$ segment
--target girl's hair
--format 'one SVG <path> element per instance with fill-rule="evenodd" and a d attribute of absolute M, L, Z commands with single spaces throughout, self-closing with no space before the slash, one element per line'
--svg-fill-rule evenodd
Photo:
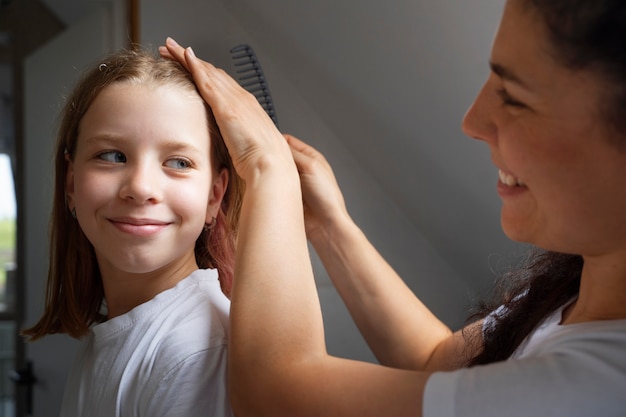
<path fill-rule="evenodd" d="M 86 71 L 65 103 L 57 137 L 55 156 L 55 185 L 50 230 L 50 260 L 44 313 L 39 322 L 21 333 L 33 341 L 48 334 L 63 333 L 78 338 L 86 334 L 91 326 L 106 319 L 102 312 L 104 293 L 99 269 L 93 247 L 68 209 L 65 191 L 66 174 L 68 167 L 67 155 L 73 160 L 75 153 L 78 133 L 82 118 L 100 92 L 112 84 L 125 83 L 155 86 L 176 86 L 199 94 L 191 76 L 179 63 L 164 59 L 155 54 L 139 48 L 134 50 L 122 50 L 104 59 Z M 202 231 L 195 244 L 196 259 L 200 268 L 216 268 L 219 273 L 220 284 L 224 293 L 229 296 L 232 283 L 236 239 L 244 186 L 243 181 L 236 173 L 220 132 L 210 108 L 205 103 L 211 141 L 211 160 L 215 170 L 228 169 L 229 181 L 215 225 L 210 229 Z"/>
<path fill-rule="evenodd" d="M 626 2 L 622 0 L 510 0 L 518 2 L 544 22 L 551 44 L 551 53 L 557 62 L 570 69 L 594 71 L 607 85 L 604 108 L 598 110 L 598 117 L 604 117 L 607 124 L 623 135 L 616 135 L 616 152 L 625 151 L 626 141 L 622 139 L 626 133 L 626 41 Z M 483 333 L 483 350 L 467 362 L 469 366 L 494 362 L 507 359 L 538 324 L 564 304 L 578 295 L 583 261 L 581 256 L 551 252 L 533 248 L 520 267 L 502 276 L 496 303 L 482 303 L 470 320 L 486 316 L 500 305 L 504 306 L 497 314 L 491 315 Z"/>

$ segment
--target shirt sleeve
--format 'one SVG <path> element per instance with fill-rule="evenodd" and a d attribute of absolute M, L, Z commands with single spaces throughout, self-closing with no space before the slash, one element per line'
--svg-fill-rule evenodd
<path fill-rule="evenodd" d="M 544 356 L 511 360 L 448 372 L 439 372 L 432 375 L 427 382 L 424 393 L 423 408 L 423 417 L 476 417 L 493 416 L 526 417 L 546 416 L 559 417 L 581 417 L 586 416 L 623 417 L 626 410 L 626 379 L 623 370 L 617 370 L 604 361 L 589 356 L 582 352 L 578 354 L 555 352 Z"/>
<path fill-rule="evenodd" d="M 456 416 L 454 409 L 454 403 L 456 387 L 460 376 L 460 372 L 437 372 L 430 376 L 426 384 L 424 393 L 423 412 L 423 417 L 452 417 Z"/>

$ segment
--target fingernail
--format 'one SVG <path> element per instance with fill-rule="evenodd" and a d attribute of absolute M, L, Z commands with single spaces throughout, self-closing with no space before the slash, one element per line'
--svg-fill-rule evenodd
<path fill-rule="evenodd" d="M 195 54 L 192 48 L 190 47 L 187 48 L 187 49 L 189 53 L 192 57 L 195 57 Z"/>
<path fill-rule="evenodd" d="M 166 43 L 170 43 L 173 46 L 179 46 L 179 45 L 173 38 L 169 37 L 166 39 Z"/>

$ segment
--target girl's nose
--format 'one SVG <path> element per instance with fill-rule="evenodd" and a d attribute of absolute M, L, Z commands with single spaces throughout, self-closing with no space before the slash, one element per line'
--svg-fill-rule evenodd
<path fill-rule="evenodd" d="M 138 204 L 142 204 L 147 202 L 156 203 L 161 201 L 163 194 L 162 185 L 160 181 L 162 175 L 161 170 L 150 166 L 150 164 L 143 163 L 130 167 L 127 171 L 126 176 L 120 188 L 120 198 L 133 201 Z"/>
<path fill-rule="evenodd" d="M 497 128 L 493 121 L 493 115 L 495 114 L 497 102 L 497 96 L 489 85 L 489 81 L 487 81 L 478 94 L 474 101 L 465 114 L 462 124 L 463 131 L 467 136 L 493 144 L 497 138 Z"/>

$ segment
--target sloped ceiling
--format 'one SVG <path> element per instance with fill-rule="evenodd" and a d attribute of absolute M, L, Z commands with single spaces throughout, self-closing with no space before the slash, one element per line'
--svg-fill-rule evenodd
<path fill-rule="evenodd" d="M 520 249 L 504 236 L 499 224 L 500 202 L 495 190 L 497 175 L 486 144 L 466 137 L 460 129 L 463 116 L 488 74 L 489 51 L 503 5 L 501 0 L 462 1 L 456 0 L 420 1 L 412 0 L 365 1 L 347 0 L 290 1 L 282 0 L 222 0 L 223 5 L 242 20 L 248 31 L 257 38 L 286 71 L 307 99 L 349 149 L 382 186 L 393 200 L 472 287 L 482 289 L 493 279 L 492 271 L 511 262 L 510 256 L 520 253 Z"/>
<path fill-rule="evenodd" d="M 473 288 L 482 289 L 493 279 L 491 270 L 509 262 L 508 254 L 519 253 L 519 248 L 504 237 L 499 224 L 500 203 L 495 191 L 497 173 L 491 163 L 488 148 L 482 143 L 464 136 L 461 130 L 461 118 L 487 76 L 489 49 L 503 5 L 502 0 L 439 0 L 435 1 L 393 0 L 382 2 L 378 0 L 218 0 L 235 16 L 285 70 L 302 93 L 353 154 L 442 255 Z M 42 0 L 64 20 L 70 22 L 90 9 L 98 1 L 70 0 Z"/>

